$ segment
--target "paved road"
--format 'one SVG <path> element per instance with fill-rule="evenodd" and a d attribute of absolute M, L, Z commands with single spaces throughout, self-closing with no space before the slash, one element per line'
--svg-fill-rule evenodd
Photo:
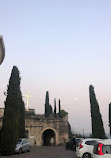
<path fill-rule="evenodd" d="M 77 158 L 75 154 L 75 151 L 70 150 L 66 150 L 64 146 L 56 146 L 52 147 L 54 146 L 50 147 L 52 146 L 48 147 L 44 146 L 45 147 L 32 147 L 31 152 L 27 152 L 20 154 L 16 154 L 12 156 L 0 156 L 0 158 Z"/>

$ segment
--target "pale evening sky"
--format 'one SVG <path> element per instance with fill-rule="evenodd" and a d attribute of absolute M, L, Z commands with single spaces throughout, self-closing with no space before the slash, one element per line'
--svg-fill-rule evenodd
<path fill-rule="evenodd" d="M 83 128 L 85 133 L 91 133 L 90 103 L 89 102 L 89 85 L 91 84 L 95 87 L 95 91 L 104 123 L 105 131 L 109 133 L 108 120 L 108 107 L 111 100 L 111 0 L 38 0 L 4 0 L 0 2 L 0 34 L 3 35 L 6 51 L 5 59 L 0 68 L 0 107 L 4 107 L 4 103 L 5 97 L 3 93 L 6 91 L 13 65 L 16 65 L 20 71 L 21 79 L 21 89 L 23 96 L 29 89 L 30 95 L 35 96 L 29 100 L 29 108 L 35 108 L 37 113 L 44 113 L 44 107 L 46 91 L 49 91 L 49 97 L 52 108 L 54 105 L 54 98 L 56 98 L 57 106 L 59 98 L 61 101 L 61 107 L 69 113 L 69 121 L 72 127 L 72 130 L 81 133 L 82 133 Z M 23 98 L 25 103 L 27 98 Z"/>

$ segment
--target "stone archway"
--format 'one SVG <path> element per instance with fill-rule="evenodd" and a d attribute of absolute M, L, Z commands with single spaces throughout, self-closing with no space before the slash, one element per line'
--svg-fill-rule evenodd
<path fill-rule="evenodd" d="M 50 146 L 51 145 L 50 142 L 51 137 L 53 137 L 54 141 L 54 145 L 56 145 L 58 141 L 58 137 L 57 132 L 55 129 L 48 127 L 50 128 L 45 128 L 41 133 L 41 145 L 46 146 Z"/>
<path fill-rule="evenodd" d="M 53 130 L 49 129 L 48 129 L 44 131 L 42 135 L 42 141 L 44 146 L 50 146 L 51 145 L 50 141 L 52 137 L 54 140 L 54 146 L 55 144 L 55 132 Z"/>

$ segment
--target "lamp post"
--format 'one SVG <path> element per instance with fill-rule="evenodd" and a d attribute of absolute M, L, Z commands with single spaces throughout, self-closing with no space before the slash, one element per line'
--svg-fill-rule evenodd
<path fill-rule="evenodd" d="M 3 38 L 0 34 L 0 65 L 1 65 L 4 59 L 5 55 L 5 48 Z"/>

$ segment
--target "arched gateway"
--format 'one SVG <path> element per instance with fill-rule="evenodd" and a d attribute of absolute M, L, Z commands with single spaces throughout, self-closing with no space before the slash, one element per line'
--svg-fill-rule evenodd
<path fill-rule="evenodd" d="M 58 143 L 58 136 L 57 132 L 54 128 L 50 127 L 48 127 L 44 129 L 43 130 L 41 133 L 41 145 L 45 146 L 49 146 L 51 145 L 50 141 L 52 137 L 54 140 L 54 144 L 55 146 L 57 141 Z"/>
<path fill-rule="evenodd" d="M 34 117 L 30 116 L 26 117 L 25 124 L 26 129 L 27 133 L 27 136 L 33 146 L 35 141 L 36 142 L 35 145 L 40 146 L 44 145 L 45 146 L 49 146 L 50 144 L 50 139 L 53 138 L 54 140 L 54 145 L 63 144 L 65 139 L 67 139 L 69 137 L 68 132 L 68 116 L 67 114 L 64 118 L 50 117 L 47 118 L 43 115 L 35 115 Z"/>

